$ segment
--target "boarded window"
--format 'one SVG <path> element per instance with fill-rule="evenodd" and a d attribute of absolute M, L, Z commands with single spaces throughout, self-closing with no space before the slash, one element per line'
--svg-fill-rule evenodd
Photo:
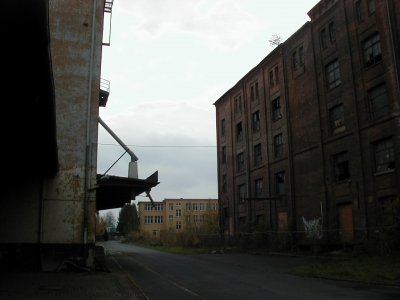
<path fill-rule="evenodd" d="M 345 243 L 349 243 L 353 241 L 354 240 L 354 236 L 353 219 L 352 204 L 344 204 L 338 206 L 339 226 L 341 241 Z"/>
<path fill-rule="evenodd" d="M 279 212 L 278 215 L 278 231 L 287 231 L 288 227 L 288 213 L 286 212 Z"/>

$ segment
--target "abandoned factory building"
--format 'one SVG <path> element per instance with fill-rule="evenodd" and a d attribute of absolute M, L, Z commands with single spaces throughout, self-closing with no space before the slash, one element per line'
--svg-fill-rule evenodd
<path fill-rule="evenodd" d="M 400 2 L 395 0 L 321 0 L 308 13 L 310 19 L 290 37 L 279 45 L 214 103 L 216 111 L 218 157 L 218 181 L 222 228 L 226 236 L 234 237 L 241 233 L 262 230 L 267 233 L 286 233 L 292 246 L 308 243 L 304 225 L 313 220 L 320 224 L 321 241 L 326 245 L 361 245 L 374 251 L 384 238 L 389 247 L 399 247 L 400 131 L 400 98 L 399 91 L 400 41 Z"/>

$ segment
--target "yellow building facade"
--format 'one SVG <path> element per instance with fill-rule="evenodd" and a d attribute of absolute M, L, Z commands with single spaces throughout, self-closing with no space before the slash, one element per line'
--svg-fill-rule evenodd
<path fill-rule="evenodd" d="M 139 229 L 142 234 L 147 234 L 154 237 L 160 237 L 163 231 L 183 232 L 190 230 L 194 230 L 198 232 L 209 232 L 218 228 L 218 199 L 186 199 L 181 198 L 177 199 L 165 199 L 162 201 L 154 202 L 154 206 L 151 202 L 138 202 L 138 211 L 140 223 Z"/>

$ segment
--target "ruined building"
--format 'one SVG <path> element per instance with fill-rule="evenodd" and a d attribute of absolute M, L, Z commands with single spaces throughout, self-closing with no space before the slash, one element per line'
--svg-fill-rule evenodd
<path fill-rule="evenodd" d="M 400 106 L 399 83 L 400 49 L 400 2 L 393 0 L 322 0 L 307 13 L 311 19 L 285 41 L 279 45 L 214 103 L 216 110 L 218 157 L 218 180 L 222 227 L 227 237 L 236 237 L 239 233 L 260 231 L 266 233 L 266 241 L 273 245 L 273 236 L 285 236 L 286 246 L 292 247 L 309 244 L 306 224 L 320 224 L 318 239 L 326 246 L 360 246 L 374 250 L 382 246 L 399 249 L 400 181 Z"/>

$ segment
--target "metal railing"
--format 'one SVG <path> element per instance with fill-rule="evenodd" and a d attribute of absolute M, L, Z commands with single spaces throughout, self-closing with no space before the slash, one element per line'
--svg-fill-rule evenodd
<path fill-rule="evenodd" d="M 101 90 L 108 93 L 110 92 L 110 81 L 106 79 L 102 78 L 100 80 L 100 90 Z"/>

